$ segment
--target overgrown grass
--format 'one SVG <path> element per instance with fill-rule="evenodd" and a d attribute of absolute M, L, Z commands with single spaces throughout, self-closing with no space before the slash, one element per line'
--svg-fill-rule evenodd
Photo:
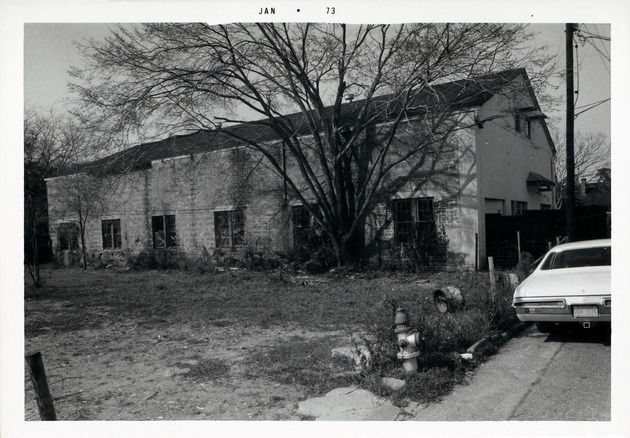
<path fill-rule="evenodd" d="M 350 363 L 340 358 L 332 358 L 331 350 L 338 345 L 339 339 L 332 337 L 328 337 L 306 340 L 297 336 L 271 348 L 261 349 L 251 355 L 248 359 L 251 364 L 246 373 L 246 377 L 266 377 L 283 384 L 300 385 L 308 395 L 320 395 L 337 387 L 358 382 L 355 375 L 347 372 L 352 369 Z"/>
<path fill-rule="evenodd" d="M 62 305 L 57 312 L 46 315 L 44 323 L 54 327 L 57 332 L 73 331 L 82 328 L 97 327 L 104 322 L 127 321 L 131 320 L 143 325 L 161 324 L 161 321 L 211 324 L 215 321 L 230 321 L 242 327 L 256 326 L 260 327 L 298 325 L 305 329 L 351 329 L 363 324 L 364 315 L 373 310 L 375 303 L 389 297 L 402 300 L 405 296 L 431 295 L 431 285 L 418 283 L 418 276 L 399 274 L 375 278 L 371 275 L 313 277 L 306 285 L 298 284 L 289 276 L 280 272 L 254 272 L 242 270 L 201 274 L 185 271 L 148 270 L 143 271 L 61 269 L 42 269 L 42 286 L 36 289 L 26 284 L 25 299 L 47 299 Z M 31 328 L 27 317 L 27 335 Z"/>
<path fill-rule="evenodd" d="M 34 336 L 41 332 L 51 330 L 58 334 L 131 321 L 144 328 L 157 329 L 182 322 L 198 329 L 205 327 L 298 327 L 307 331 L 341 331 L 349 334 L 360 330 L 368 335 L 356 343 L 366 344 L 371 354 L 371 368 L 354 374 L 354 365 L 332 358 L 331 350 L 343 341 L 334 336 L 309 339 L 297 336 L 289 341 L 283 340 L 269 347 L 256 347 L 248 357 L 247 376 L 262 377 L 282 383 L 302 386 L 308 394 L 320 394 L 339 386 L 358 385 L 401 402 L 405 399 L 426 402 L 438 399 L 463 380 L 475 363 L 462 362 L 452 353 L 463 352 L 481 337 L 500 332 L 515 322 L 515 315 L 510 307 L 511 290 L 498 290 L 491 295 L 487 273 L 440 273 L 421 275 L 374 272 L 315 276 L 304 282 L 297 282 L 289 275 L 280 271 L 253 272 L 245 270 L 201 273 L 186 271 L 149 270 L 145 271 L 54 269 L 45 267 L 42 271 L 42 287 L 36 289 L 26 284 L 25 296 L 27 300 L 45 300 L 53 311 L 39 313 L 35 320 L 26 315 L 26 336 Z M 410 315 L 412 324 L 424 337 L 419 373 L 411 377 L 403 376 L 393 326 L 394 314 L 397 307 L 404 307 Z M 464 298 L 463 307 L 452 313 L 438 313 L 433 302 L 433 291 L 447 285 L 459 288 Z M 219 360 L 205 360 L 189 368 L 184 377 L 195 379 L 216 379 L 230 372 L 228 364 Z M 395 392 L 381 384 L 384 376 L 406 378 L 407 386 Z"/>
<path fill-rule="evenodd" d="M 372 358 L 372 368 L 365 371 L 360 384 L 375 393 L 393 398 L 399 401 L 408 399 L 419 402 L 431 402 L 439 399 L 450 392 L 454 386 L 465 380 L 467 373 L 496 351 L 499 345 L 491 344 L 483 351 L 477 353 L 473 361 L 464 361 L 458 353 L 463 353 L 475 342 L 484 337 L 500 333 L 511 327 L 518 321 L 511 307 L 512 290 L 500 287 L 491 292 L 487 275 L 462 274 L 448 279 L 460 289 L 464 298 L 464 304 L 453 312 L 440 313 L 435 306 L 431 297 L 423 294 L 412 294 L 401 297 L 390 296 L 379 302 L 365 317 L 364 327 L 367 334 L 362 341 L 369 348 Z M 421 354 L 418 360 L 419 372 L 411 376 L 403 375 L 401 362 L 397 358 L 396 334 L 394 333 L 393 316 L 398 307 L 405 308 L 411 318 L 411 329 L 422 334 Z M 381 379 L 386 376 L 395 377 L 407 380 L 404 389 L 395 391 L 383 385 Z"/>

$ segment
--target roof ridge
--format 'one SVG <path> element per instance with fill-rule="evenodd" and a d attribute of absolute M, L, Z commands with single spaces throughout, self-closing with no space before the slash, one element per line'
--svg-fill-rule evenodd
<path fill-rule="evenodd" d="M 280 137 L 269 130 L 273 118 L 269 117 L 243 122 L 217 129 L 201 129 L 187 134 L 174 134 L 161 139 L 137 144 L 81 166 L 84 169 L 96 168 L 115 173 L 122 171 L 146 168 L 156 159 L 163 159 L 185 154 L 192 154 L 207 151 L 225 149 L 239 142 L 234 136 L 238 134 L 236 131 L 242 130 L 245 137 L 250 137 L 249 128 L 255 126 L 261 142 L 277 139 Z M 414 107 L 421 108 L 438 105 L 441 99 L 455 110 L 479 106 L 484 103 L 500 89 L 520 75 L 524 75 L 529 84 L 529 79 L 525 68 L 520 67 L 486 74 L 479 76 L 464 78 L 432 84 L 421 90 L 412 98 L 416 101 Z M 341 104 L 339 109 L 341 118 L 349 118 L 367 102 L 376 104 L 394 102 L 397 98 L 394 92 Z M 296 133 L 307 133 L 309 126 L 303 123 L 307 115 L 301 111 L 282 115 L 274 118 L 286 120 L 290 125 L 297 121 Z M 219 135 L 228 141 L 209 147 L 205 141 L 202 147 L 201 142 L 209 139 L 202 136 Z M 469 83 L 478 85 L 482 82 L 490 82 L 474 89 L 467 88 Z M 324 110 L 332 111 L 335 105 L 327 105 Z M 126 160 L 132 160 L 130 164 L 125 165 Z M 374 111 L 382 111 L 384 108 L 378 108 Z M 499 85 L 493 82 L 500 79 Z M 413 113 L 408 107 L 406 111 Z M 382 115 L 384 120 L 388 115 Z M 261 124 L 266 128 L 260 129 Z"/>

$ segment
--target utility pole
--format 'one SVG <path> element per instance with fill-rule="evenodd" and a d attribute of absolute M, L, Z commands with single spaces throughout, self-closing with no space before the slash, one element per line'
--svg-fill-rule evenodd
<path fill-rule="evenodd" d="M 566 118 L 566 169 L 567 173 L 566 178 L 566 223 L 567 241 L 572 242 L 574 238 L 575 193 L 575 176 L 574 153 L 574 71 L 573 46 L 573 33 L 576 25 L 572 23 L 566 23 L 566 101 L 567 105 Z"/>

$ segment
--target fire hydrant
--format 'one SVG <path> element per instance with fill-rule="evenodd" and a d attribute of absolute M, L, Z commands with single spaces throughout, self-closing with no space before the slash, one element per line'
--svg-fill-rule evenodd
<path fill-rule="evenodd" d="M 396 326 L 394 330 L 397 335 L 398 345 L 400 347 L 400 351 L 396 356 L 403 361 L 403 367 L 406 374 L 411 374 L 417 372 L 418 368 L 417 358 L 420 354 L 419 348 L 421 344 L 422 340 L 420 333 L 412 330 L 408 324 L 410 321 L 408 316 L 403 308 L 398 308 L 396 311 L 395 320 L 394 322 Z"/>

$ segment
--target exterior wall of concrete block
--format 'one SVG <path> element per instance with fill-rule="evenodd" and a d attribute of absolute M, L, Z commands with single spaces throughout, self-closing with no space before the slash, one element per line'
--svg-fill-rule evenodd
<path fill-rule="evenodd" d="M 283 180 L 258 153 L 242 146 L 190 156 L 180 156 L 152 162 L 150 168 L 121 175 L 111 175 L 102 179 L 103 198 L 99 208 L 91 213 L 86 229 L 88 251 L 96 258 L 122 257 L 124 253 L 137 253 L 153 250 L 152 216 L 175 215 L 178 252 L 193 256 L 206 252 L 212 254 L 216 251 L 215 212 L 243 209 L 245 243 L 237 248 L 222 248 L 220 252 L 237 256 L 246 248 L 286 252 L 293 244 L 291 206 L 301 203 L 295 197 L 286 199 Z M 451 135 L 441 152 L 437 170 L 432 169 L 432 156 L 430 150 L 423 165 L 411 158 L 386 177 L 383 186 L 388 196 L 381 195 L 373 211 L 367 215 L 365 241 L 371 254 L 379 253 L 394 240 L 394 225 L 392 221 L 391 199 L 433 197 L 436 227 L 448 237 L 450 253 L 461 256 L 467 266 L 475 266 L 477 243 L 479 247 L 479 262 L 485 258 L 485 214 L 499 205 L 509 208 L 511 201 L 527 202 L 530 209 L 537 209 L 543 204 L 554 204 L 551 195 L 530 190 L 525 182 L 530 171 L 551 179 L 553 154 L 541 121 L 534 122 L 528 134 L 515 132 L 512 107 L 533 105 L 525 98 L 519 95 L 513 99 L 495 96 L 475 111 L 477 119 L 492 119 L 476 127 L 473 111 L 457 114 L 462 124 L 469 127 Z M 60 224 L 78 220 L 77 214 L 64 206 L 64 178 L 48 179 L 50 232 L 54 247 L 58 241 L 57 231 Z M 122 249 L 103 250 L 101 220 L 121 219 Z M 419 124 L 410 123 L 403 128 L 392 146 L 391 160 L 400 159 L 414 145 L 414 129 L 419 129 Z M 368 132 L 365 139 L 367 165 L 383 142 L 388 126 L 380 126 Z M 300 177 L 298 168 L 288 156 L 288 173 L 309 202 L 308 190 Z M 280 153 L 280 144 L 273 147 Z"/>
<path fill-rule="evenodd" d="M 443 154 L 440 158 L 440 165 L 431 172 L 432 165 L 430 161 L 416 171 L 420 175 L 425 175 L 426 182 L 420 178 L 412 179 L 399 187 L 392 199 L 425 198 L 433 198 L 436 227 L 439 232 L 445 234 L 449 242 L 448 249 L 449 253 L 463 259 L 466 266 L 475 266 L 475 235 L 478 230 L 478 195 L 475 141 L 474 130 L 460 130 L 449 137 L 447 145 L 443 147 Z M 366 242 L 374 238 L 378 232 L 386 247 L 394 245 L 394 225 L 390 202 L 380 204 L 368 218 L 367 225 Z M 408 177 L 406 173 L 414 170 L 413 162 L 407 166 L 403 166 L 390 176 L 391 180 Z M 460 114 L 464 124 L 472 124 L 472 115 Z"/>
<path fill-rule="evenodd" d="M 153 249 L 151 216 L 175 215 L 177 247 L 172 250 L 195 256 L 206 250 L 211 254 L 216 250 L 215 227 L 215 212 L 242 209 L 244 213 L 245 246 L 275 250 L 285 249 L 287 244 L 287 209 L 283 197 L 281 179 L 269 169 L 259 164 L 260 160 L 254 152 L 241 148 L 234 148 L 192 157 L 188 156 L 154 162 L 150 169 L 102 178 L 102 186 L 107 189 L 101 200 L 102 208 L 92 212 L 86 225 L 87 250 L 93 257 L 109 259 L 127 252 L 136 254 Z M 64 189 L 64 177 L 48 180 L 51 237 L 54 243 L 58 241 L 57 229 L 60 223 L 77 221 L 77 213 L 68 208 L 60 194 Z M 122 248 L 115 250 L 103 250 L 101 220 L 120 219 L 122 232 Z M 222 251 L 232 252 L 233 248 L 227 248 Z M 234 248 L 237 253 L 243 248 Z"/>

